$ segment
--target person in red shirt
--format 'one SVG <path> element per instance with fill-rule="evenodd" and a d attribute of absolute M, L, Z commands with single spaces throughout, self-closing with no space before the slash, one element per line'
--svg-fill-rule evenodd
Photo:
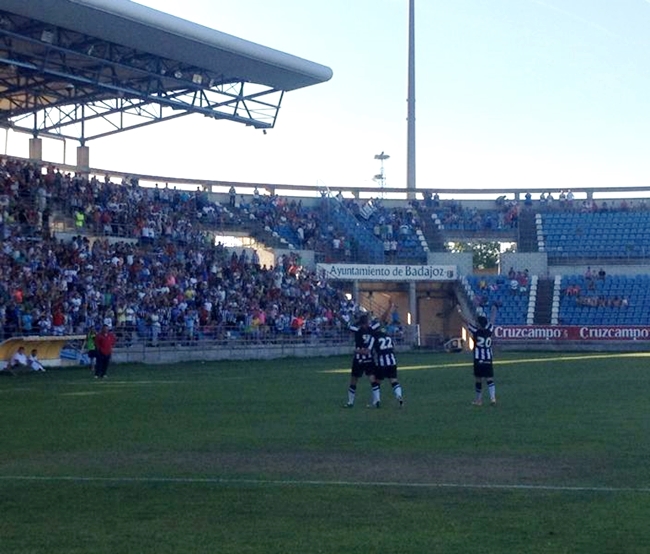
<path fill-rule="evenodd" d="M 61 307 L 57 306 L 54 311 L 52 318 L 52 323 L 53 331 L 55 335 L 61 336 L 65 334 L 65 316 Z"/>
<path fill-rule="evenodd" d="M 96 354 L 95 379 L 101 379 L 105 378 L 111 358 L 112 352 L 116 342 L 116 335 L 111 331 L 107 325 L 103 325 L 100 333 L 96 335 L 95 340 Z"/>

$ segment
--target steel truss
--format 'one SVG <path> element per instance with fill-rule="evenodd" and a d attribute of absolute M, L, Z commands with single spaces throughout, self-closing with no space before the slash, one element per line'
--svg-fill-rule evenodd
<path fill-rule="evenodd" d="M 8 13 L 0 12 L 0 125 L 36 135 L 47 134 L 85 142 L 143 126 L 192 114 L 201 114 L 209 118 L 229 120 L 264 130 L 274 127 L 283 97 L 282 90 L 211 72 L 186 64 L 60 28 L 56 28 Z"/>

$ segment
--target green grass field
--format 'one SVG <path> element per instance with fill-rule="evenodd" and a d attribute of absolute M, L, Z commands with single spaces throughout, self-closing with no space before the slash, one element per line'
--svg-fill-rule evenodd
<path fill-rule="evenodd" d="M 95 382 L 87 369 L 75 368 L 0 379 L 0 550 L 1 554 L 324 553 L 650 553 L 650 368 L 645 355 L 501 353 L 496 364 L 498 407 L 472 407 L 473 388 L 470 355 L 416 354 L 400 356 L 400 375 L 407 403 L 400 411 L 385 384 L 381 410 L 366 409 L 370 386 L 361 383 L 355 409 L 345 410 L 350 357 L 280 360 L 263 362 L 189 363 L 182 366 L 112 366 L 107 382 Z"/>

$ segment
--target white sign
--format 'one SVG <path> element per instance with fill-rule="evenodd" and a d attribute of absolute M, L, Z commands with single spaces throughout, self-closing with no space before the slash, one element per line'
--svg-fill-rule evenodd
<path fill-rule="evenodd" d="M 455 281 L 458 276 L 457 266 L 428 265 L 387 265 L 365 264 L 329 264 L 319 263 L 317 267 L 318 274 L 328 279 L 337 280 L 391 281 Z"/>

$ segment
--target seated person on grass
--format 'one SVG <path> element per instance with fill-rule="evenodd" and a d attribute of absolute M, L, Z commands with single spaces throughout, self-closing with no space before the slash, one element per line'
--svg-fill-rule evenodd
<path fill-rule="evenodd" d="M 16 352 L 12 356 L 9 362 L 8 366 L 8 370 L 13 373 L 17 371 L 24 371 L 28 369 L 28 360 L 23 346 L 20 346 Z"/>

